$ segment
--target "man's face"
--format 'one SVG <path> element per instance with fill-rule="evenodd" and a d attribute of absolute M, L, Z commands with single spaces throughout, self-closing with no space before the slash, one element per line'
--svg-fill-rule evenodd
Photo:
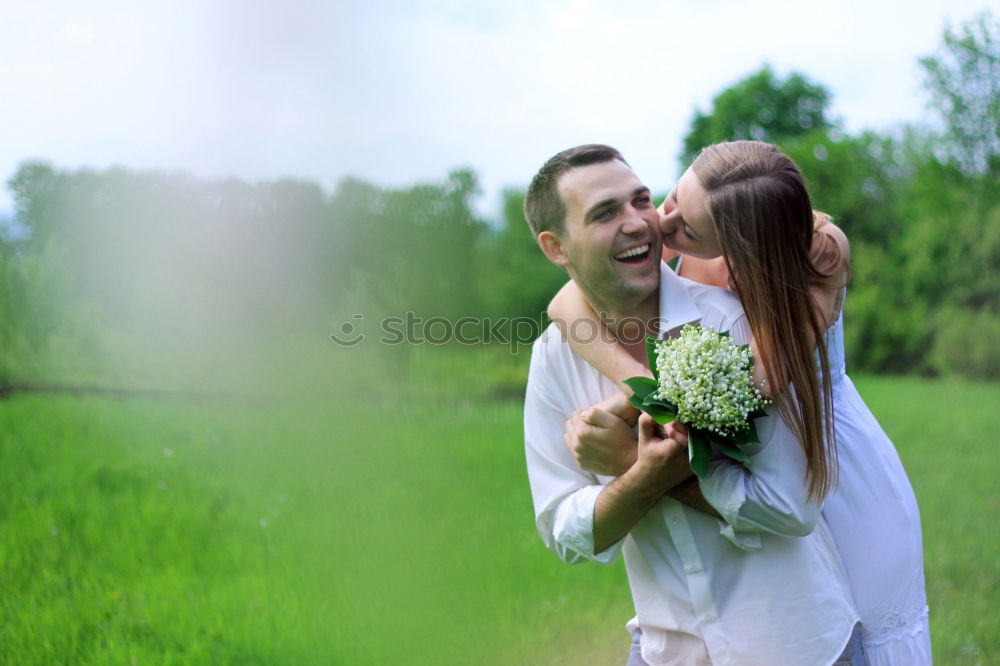
<path fill-rule="evenodd" d="M 647 297 L 659 287 L 661 240 L 659 230 L 659 214 L 651 200 L 649 190 L 624 163 L 616 160 L 576 168 L 564 174 L 558 181 L 558 190 L 566 208 L 565 230 L 560 236 L 560 244 L 567 271 L 584 291 L 607 303 L 627 302 Z"/>

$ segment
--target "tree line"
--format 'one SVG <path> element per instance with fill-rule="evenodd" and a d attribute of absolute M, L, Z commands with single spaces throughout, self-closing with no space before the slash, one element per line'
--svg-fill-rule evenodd
<path fill-rule="evenodd" d="M 331 193 L 311 182 L 289 179 L 253 184 L 234 179 L 205 181 L 179 172 L 56 168 L 45 161 L 24 162 L 7 182 L 15 202 L 14 227 L 0 241 L 0 379 L 94 379 L 115 375 L 108 367 L 151 357 L 210 359 L 238 347 L 251 354 L 292 331 L 311 338 L 353 321 L 368 323 L 407 312 L 452 322 L 468 317 L 540 319 L 548 300 L 567 277 L 542 257 L 523 218 L 523 189 L 504 191 L 499 219 L 485 220 L 474 209 L 479 184 L 474 170 L 455 170 L 440 181 L 393 189 L 356 179 L 343 179 Z M 748 138 L 776 143 L 798 163 L 807 179 L 815 206 L 831 214 L 851 239 L 853 277 L 845 309 L 848 361 L 852 370 L 1000 378 L 1000 94 L 1000 21 L 987 12 L 957 28 L 946 28 L 937 52 L 922 59 L 931 123 L 850 134 L 830 114 L 831 95 L 823 85 L 794 72 L 782 78 L 767 65 L 717 94 L 707 110 L 696 110 L 679 159 L 685 167 L 699 147 L 722 140 Z M 121 374 L 150 372 L 141 362 Z"/>

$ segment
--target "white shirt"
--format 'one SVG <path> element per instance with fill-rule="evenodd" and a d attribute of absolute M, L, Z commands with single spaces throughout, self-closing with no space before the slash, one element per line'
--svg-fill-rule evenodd
<path fill-rule="evenodd" d="M 642 655 L 651 666 L 733 665 L 812 666 L 832 663 L 841 654 L 858 619 L 837 552 L 825 524 L 819 520 L 820 505 L 808 500 L 804 452 L 779 417 L 770 414 L 756 423 L 762 443 L 753 448 L 749 469 L 727 459 L 714 460 L 701 486 L 704 497 L 726 518 L 725 522 L 665 497 L 640 520 L 620 543 L 594 555 L 593 516 L 596 498 L 611 479 L 582 471 L 563 441 L 565 422 L 575 410 L 593 405 L 615 393 L 617 386 L 576 355 L 553 324 L 534 344 L 525 404 L 526 457 L 537 527 L 544 543 L 568 564 L 589 560 L 608 565 L 623 553 L 637 616 L 633 622 L 642 630 Z M 662 331 L 696 320 L 717 330 L 730 330 L 737 344 L 749 341 L 749 328 L 737 298 L 725 289 L 697 284 L 677 276 L 664 263 L 661 273 L 660 312 Z"/>

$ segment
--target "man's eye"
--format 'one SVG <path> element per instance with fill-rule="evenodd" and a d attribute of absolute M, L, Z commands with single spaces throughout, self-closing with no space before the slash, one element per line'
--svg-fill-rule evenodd
<path fill-rule="evenodd" d="M 612 216 L 614 210 L 608 209 L 599 212 L 595 215 L 593 219 L 597 221 L 608 219 Z"/>
<path fill-rule="evenodd" d="M 650 196 L 644 196 L 636 199 L 636 205 L 640 206 L 644 206 L 651 205 L 652 201 Z"/>

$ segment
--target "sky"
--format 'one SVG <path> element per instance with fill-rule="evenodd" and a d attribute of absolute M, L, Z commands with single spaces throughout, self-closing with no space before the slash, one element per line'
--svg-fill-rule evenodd
<path fill-rule="evenodd" d="M 653 191 L 664 191 L 678 175 L 677 156 L 695 109 L 707 110 L 713 95 L 769 62 L 781 77 L 796 70 L 831 90 L 833 114 L 849 132 L 929 120 L 918 58 L 939 49 L 943 27 L 962 24 L 984 9 L 1000 10 L 997 0 L 842 0 L 838 2 L 767 0 L 426 0 L 175 0 L 168 2 L 34 0 L 30 3 L 7 3 L 0 27 L 0 128 L 0 175 L 6 180 L 24 159 L 45 159 L 63 168 L 120 166 L 185 170 L 205 178 L 232 176 L 254 181 L 290 177 L 314 180 L 330 192 L 345 175 L 392 187 L 441 179 L 454 167 L 473 167 L 484 189 L 478 205 L 486 216 L 496 216 L 503 187 L 525 187 L 534 171 L 553 153 L 580 143 L 600 142 L 617 146 Z M 0 215 L 13 209 L 7 189 L 0 192 Z"/>

